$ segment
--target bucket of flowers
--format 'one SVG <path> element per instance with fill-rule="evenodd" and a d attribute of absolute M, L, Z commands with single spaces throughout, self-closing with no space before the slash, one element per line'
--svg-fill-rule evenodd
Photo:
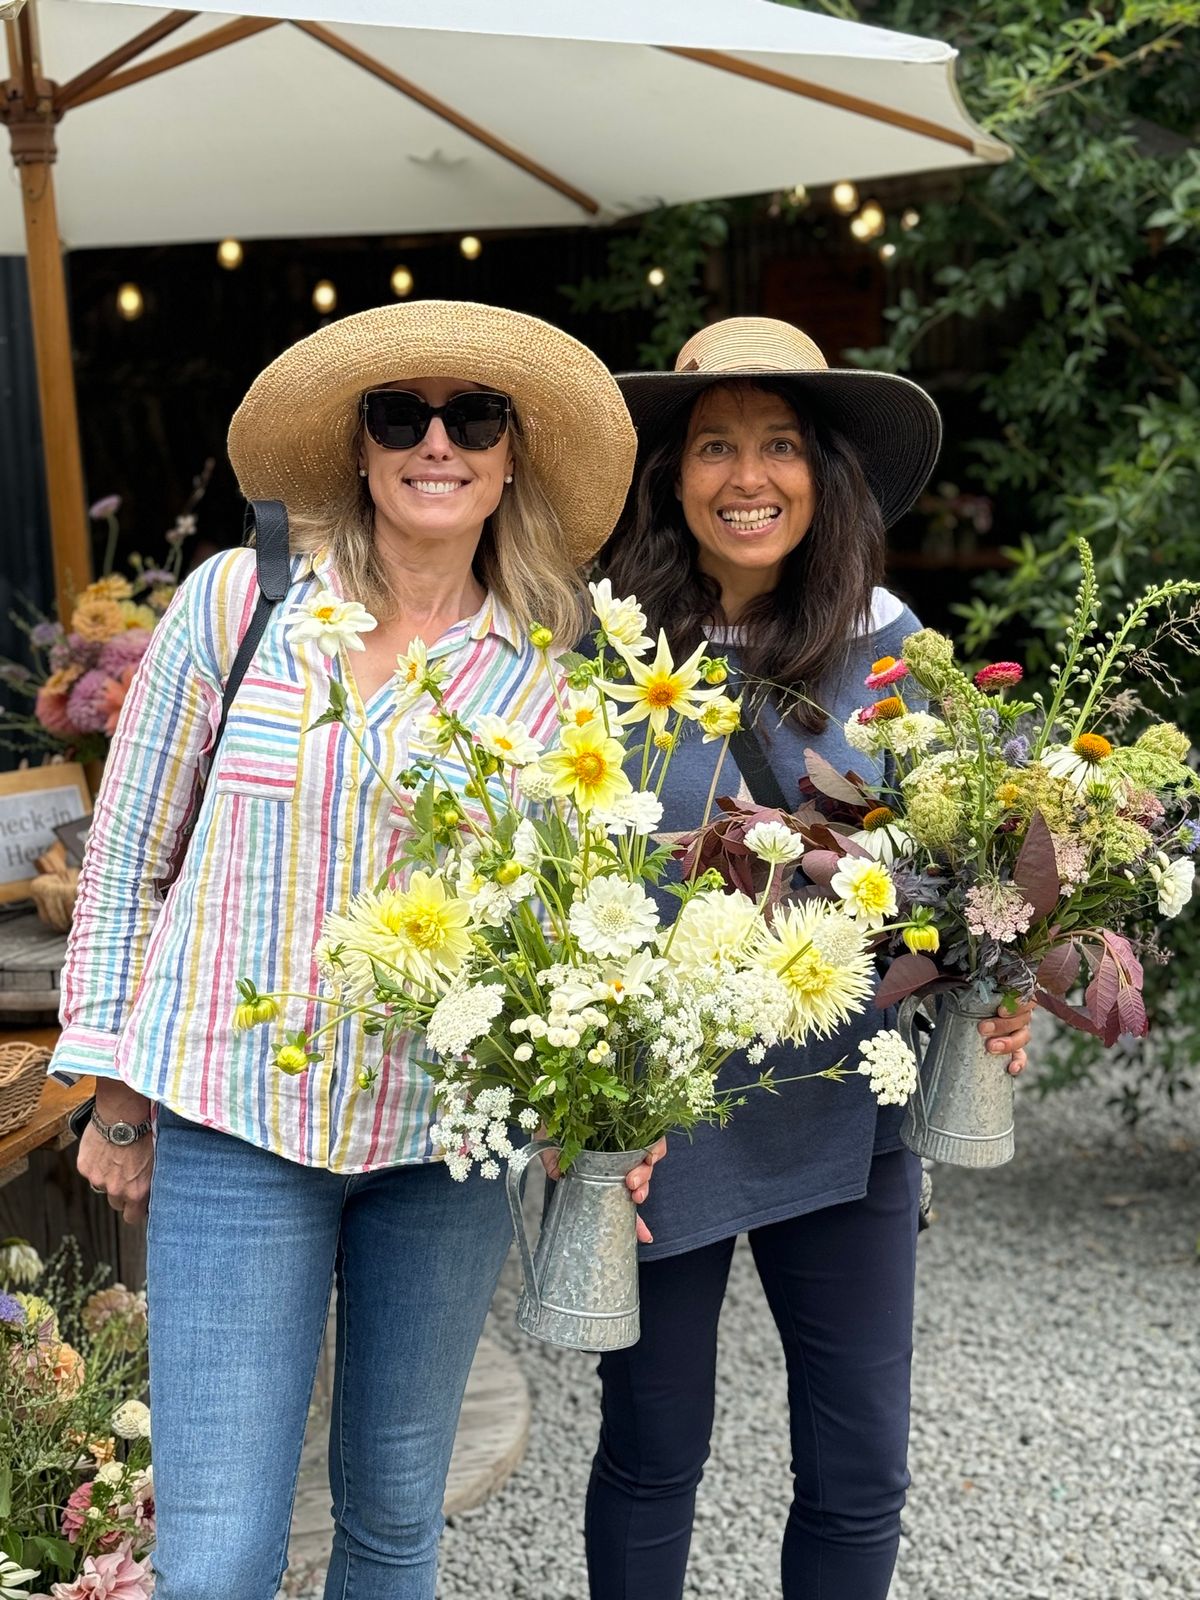
<path fill-rule="evenodd" d="M 530 633 L 554 686 L 559 726 L 547 749 L 520 723 L 489 714 L 468 726 L 448 700 L 441 667 L 417 641 L 399 664 L 396 707 L 414 717 L 409 767 L 396 778 L 380 773 L 408 814 L 411 829 L 401 858 L 388 864 L 375 888 L 326 918 L 314 970 L 336 994 L 266 994 L 243 977 L 235 1025 L 246 1027 L 323 1007 L 320 1026 L 282 1031 L 273 1059 L 284 1072 L 305 1071 L 322 1050 L 324 1037 L 352 1014 L 386 1047 L 419 1029 L 437 1089 L 438 1119 L 430 1134 L 453 1179 L 498 1178 L 504 1161 L 527 1281 L 518 1320 L 533 1336 L 583 1349 L 620 1348 L 638 1337 L 635 1214 L 622 1179 L 662 1134 L 724 1120 L 750 1088 L 721 1086 L 721 1066 L 739 1049 L 761 1073 L 753 1088 L 771 1090 L 768 1050 L 777 1043 L 825 1036 L 869 1003 L 874 981 L 870 933 L 835 898 L 782 899 L 805 840 L 771 812 L 744 839 L 759 866 L 757 886 L 729 889 L 719 873 L 692 868 L 680 883 L 662 881 L 685 841 L 657 838 L 662 783 L 680 737 L 700 738 L 724 751 L 740 720 L 739 704 L 720 687 L 728 670 L 701 647 L 676 664 L 663 637 L 649 639 L 637 600 L 614 598 L 607 581 L 593 586 L 595 655 L 555 654 L 548 629 Z M 520 1216 L 520 1181 L 531 1154 L 552 1147 L 561 1176 L 534 1260 Z M 878 1094 L 907 1094 L 916 1062 L 896 1037 L 889 1070 L 859 1062 Z M 345 694 L 336 683 L 324 721 L 339 721 L 371 759 L 345 715 Z M 833 1060 L 818 1076 L 841 1079 L 855 1070 Z M 712 807 L 721 761 L 717 760 L 707 805 Z M 372 1090 L 377 1073 L 366 1072 L 359 1087 Z"/>
<path fill-rule="evenodd" d="M 0 1240 L 0 1595 L 18 1600 L 81 1600 L 101 1594 L 112 1600 L 142 1600 L 154 1591 L 147 1557 L 155 1536 L 153 1479 L 150 1464 L 149 1410 L 140 1398 L 147 1383 L 146 1297 L 117 1284 L 101 1288 L 98 1278 L 83 1281 L 77 1244 L 68 1238 L 46 1264 L 24 1240 Z"/>
<path fill-rule="evenodd" d="M 986 1053 L 975 1025 L 1005 998 L 1032 998 L 1063 1021 L 1109 1044 L 1149 1029 L 1141 992 L 1144 959 L 1163 960 L 1158 927 L 1185 907 L 1194 885 L 1199 785 L 1187 735 L 1170 723 L 1146 719 L 1130 684 L 1165 671 L 1158 649 L 1166 639 L 1194 654 L 1200 626 L 1200 582 L 1177 580 L 1150 587 L 1103 633 L 1091 549 L 1080 543 L 1081 580 L 1073 613 L 1050 675 L 1050 693 L 1014 698 L 1025 674 L 1017 662 L 995 662 L 969 677 L 956 662 L 950 640 L 927 628 L 905 639 L 900 660 L 878 661 L 867 683 L 879 696 L 851 715 L 843 731 L 850 747 L 885 759 L 890 781 L 879 787 L 810 758 L 808 776 L 821 819 L 799 822 L 809 847 L 801 862 L 808 877 L 843 896 L 864 876 L 886 874 L 890 931 L 881 937 L 881 953 L 892 957 L 875 1004 L 900 1006 L 899 1029 L 914 1048 L 918 1006 L 932 1006 L 936 1021 L 902 1133 L 910 1149 L 934 1159 L 967 1166 L 999 1165 L 1013 1154 L 1013 1084 L 1004 1067 Z"/>
<path fill-rule="evenodd" d="M 70 615 L 54 619 L 27 602 L 11 619 L 26 637 L 33 666 L 10 660 L 0 661 L 0 681 L 9 693 L 10 709 L 0 711 L 0 736 L 8 747 L 32 758 L 58 755 L 84 764 L 103 760 L 134 672 L 180 581 L 184 545 L 196 531 L 196 510 L 208 486 L 214 463 L 209 459 L 196 479 L 185 507 L 166 534 L 167 556 L 158 564 L 134 555 L 129 574 L 113 571 L 119 533 L 120 496 L 108 495 L 89 507 L 92 520 L 107 527 L 106 550 L 100 576 L 75 596 Z"/>

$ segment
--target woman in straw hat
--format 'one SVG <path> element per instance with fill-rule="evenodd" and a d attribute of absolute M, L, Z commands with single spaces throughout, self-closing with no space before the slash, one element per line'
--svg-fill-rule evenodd
<path fill-rule="evenodd" d="M 645 1212 L 655 1241 L 642 1249 L 640 1344 L 602 1358 L 603 1421 L 586 1510 L 592 1600 L 669 1600 L 682 1595 L 695 1502 L 713 1421 L 717 1327 L 736 1236 L 746 1231 L 788 1366 L 794 1497 L 783 1540 L 782 1591 L 785 1600 L 885 1600 L 893 1571 L 905 1492 L 913 1281 L 921 1165 L 900 1143 L 898 1108 L 879 1108 L 864 1086 L 814 1079 L 749 1099 L 726 1129 L 698 1128 L 693 1143 L 675 1143 Z M 677 659 L 705 637 L 725 651 L 755 732 L 727 762 L 720 790 L 794 810 L 810 745 L 840 770 L 873 764 L 842 741 L 842 724 L 861 702 L 864 678 L 920 624 L 882 584 L 885 528 L 908 510 L 934 466 L 941 423 L 932 400 L 915 384 L 887 374 L 830 370 L 815 343 L 787 323 L 739 317 L 708 327 L 683 347 L 673 374 L 632 374 L 619 379 L 641 438 L 633 491 L 602 564 L 615 593 L 636 592 L 652 632 L 664 627 Z M 679 744 L 662 794 L 668 831 L 695 829 L 711 774 L 711 746 Z M 857 1044 L 879 1028 L 879 1014 L 862 1016 L 824 1042 L 773 1061 L 781 1081 L 857 1055 Z M 1028 1013 L 980 1025 L 1014 1073 L 1024 1066 Z"/>
<path fill-rule="evenodd" d="M 363 754 L 389 775 L 405 768 L 418 712 L 396 708 L 396 657 L 419 640 L 443 663 L 448 703 L 465 718 L 498 712 L 545 736 L 555 723 L 551 685 L 527 634 L 534 619 L 570 640 L 583 617 L 577 568 L 609 535 L 631 474 L 635 436 L 617 386 L 596 357 L 562 332 L 530 317 L 481 305 L 423 302 L 352 315 L 299 342 L 258 376 L 233 420 L 228 448 L 245 495 L 284 501 L 292 521 L 292 590 L 273 615 L 230 710 L 179 874 L 163 901 L 156 887 L 171 871 L 220 717 L 223 686 L 255 601 L 255 556 L 244 549 L 215 556 L 190 578 L 154 635 L 122 713 L 96 810 L 64 979 L 63 1034 L 54 1066 L 99 1076 L 96 1119 L 81 1141 L 79 1169 L 130 1222 L 144 1214 L 153 1166 L 148 1262 L 159 1600 L 272 1600 L 283 1570 L 293 1493 L 331 1287 L 339 1291 L 330 1459 L 335 1537 L 325 1594 L 375 1600 L 432 1600 L 443 1488 L 465 1379 L 511 1232 L 501 1184 L 456 1185 L 430 1155 L 431 1089 L 418 1036 L 387 1048 L 347 1023 L 290 1077 L 272 1057 L 271 1028 L 232 1028 L 235 979 L 246 973 L 266 992 L 291 994 L 277 1028 L 310 1029 L 322 980 L 315 952 L 323 917 L 369 887 L 398 850 L 405 822 Z M 336 684 L 346 694 L 347 721 L 314 727 Z M 629 1176 L 634 1199 L 645 1198 L 646 1165 Z"/>

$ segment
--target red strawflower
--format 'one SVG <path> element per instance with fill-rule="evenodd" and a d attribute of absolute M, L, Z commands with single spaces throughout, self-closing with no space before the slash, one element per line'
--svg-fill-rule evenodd
<path fill-rule="evenodd" d="M 984 668 L 975 674 L 974 682 L 979 689 L 986 692 L 1014 686 L 1024 679 L 1023 668 L 1017 663 L 1009 661 L 995 663 Z"/>

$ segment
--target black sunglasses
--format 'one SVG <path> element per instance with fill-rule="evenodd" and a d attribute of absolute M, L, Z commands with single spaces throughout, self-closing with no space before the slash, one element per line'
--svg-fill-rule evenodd
<path fill-rule="evenodd" d="M 502 439 L 509 425 L 511 406 L 509 398 L 501 393 L 488 391 L 469 391 L 454 397 L 442 406 L 432 406 L 416 393 L 391 388 L 367 391 L 362 398 L 363 424 L 368 435 L 380 447 L 393 450 L 411 450 L 424 438 L 433 419 L 440 416 L 451 444 L 466 451 L 480 451 L 492 448 Z"/>

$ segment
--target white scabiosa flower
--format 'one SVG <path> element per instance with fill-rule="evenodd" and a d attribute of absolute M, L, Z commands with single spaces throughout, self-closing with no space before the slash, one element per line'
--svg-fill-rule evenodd
<path fill-rule="evenodd" d="M 648 943 L 658 933 L 658 918 L 654 903 L 639 884 L 629 883 L 616 876 L 593 879 L 585 895 L 573 902 L 568 919 L 570 931 L 585 954 L 622 959 Z"/>
<path fill-rule="evenodd" d="M 1180 857 L 1170 862 L 1161 852 L 1155 861 L 1150 863 L 1148 870 L 1158 892 L 1158 911 L 1169 919 L 1178 916 L 1190 901 L 1193 892 L 1196 868 L 1195 860 Z"/>
<path fill-rule="evenodd" d="M 377 621 L 359 602 L 343 600 L 326 588 L 309 600 L 292 608 L 292 620 L 287 630 L 288 641 L 294 643 L 313 640 L 322 654 L 332 657 L 337 655 L 343 645 L 348 649 L 362 651 L 365 647 L 359 635 L 377 628 Z"/>
<path fill-rule="evenodd" d="M 517 784 L 522 794 L 531 802 L 542 803 L 549 800 L 554 793 L 555 779 L 554 775 L 535 763 L 520 768 L 517 777 Z"/>
<path fill-rule="evenodd" d="M 607 638 L 634 654 L 641 654 L 655 642 L 644 633 L 648 620 L 634 597 L 618 598 L 613 596 L 611 582 L 607 577 L 598 583 L 589 583 L 594 612 Z"/>
<path fill-rule="evenodd" d="M 864 927 L 873 930 L 882 928 L 889 917 L 897 914 L 898 906 L 895 884 L 881 860 L 844 856 L 830 882 L 831 889 L 842 901 L 845 912 Z"/>
<path fill-rule="evenodd" d="M 896 1030 L 885 1030 L 861 1042 L 859 1048 L 862 1059 L 857 1071 L 869 1077 L 871 1091 L 881 1105 L 904 1105 L 915 1090 L 917 1082 L 917 1066 L 915 1054 Z"/>
<path fill-rule="evenodd" d="M 601 825 L 607 833 L 614 835 L 628 832 L 638 835 L 647 835 L 653 832 L 661 822 L 663 811 L 662 803 L 656 795 L 649 791 L 631 791 L 617 799 L 613 806 L 593 813 L 593 820 Z"/>
<path fill-rule="evenodd" d="M 756 824 L 747 831 L 744 842 L 757 858 L 771 865 L 782 865 L 799 858 L 806 848 L 802 838 L 781 822 L 769 821 Z"/>
<path fill-rule="evenodd" d="M 475 723 L 475 729 L 479 742 L 486 751 L 512 767 L 523 767 L 536 760 L 542 751 L 542 746 L 519 721 L 491 713 L 479 715 Z"/>

